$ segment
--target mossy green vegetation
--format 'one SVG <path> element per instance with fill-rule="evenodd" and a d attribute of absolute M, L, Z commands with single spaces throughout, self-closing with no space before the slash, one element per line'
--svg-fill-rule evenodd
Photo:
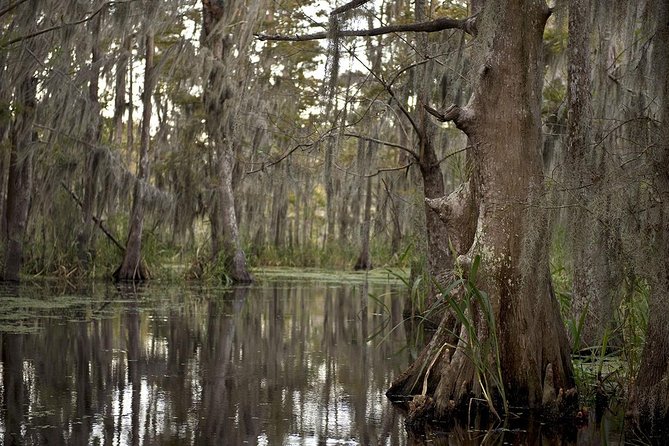
<path fill-rule="evenodd" d="M 402 283 L 402 278 L 407 278 L 409 273 L 406 269 L 396 268 L 379 269 L 368 271 L 357 271 L 330 270 L 314 268 L 293 268 L 271 267 L 254 268 L 254 273 L 260 282 L 277 280 L 321 282 L 331 284 L 359 284 L 367 282 L 372 283 L 383 283 L 390 282 L 398 284 Z"/>

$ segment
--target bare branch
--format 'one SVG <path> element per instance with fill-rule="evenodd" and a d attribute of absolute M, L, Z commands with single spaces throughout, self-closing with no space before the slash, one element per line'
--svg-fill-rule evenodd
<path fill-rule="evenodd" d="M 369 174 L 361 174 L 351 171 L 346 168 L 334 163 L 336 169 L 349 175 L 361 178 L 372 178 L 378 176 L 383 172 L 388 172 L 405 170 L 416 163 L 412 161 L 404 165 L 395 167 L 385 167 L 377 168 L 376 172 Z"/>
<path fill-rule="evenodd" d="M 435 117 L 438 121 L 443 122 L 455 121 L 459 117 L 461 109 L 457 105 L 452 105 L 447 109 L 443 112 L 439 112 L 439 111 L 431 107 L 424 103 L 423 106 L 428 113 Z"/>
<path fill-rule="evenodd" d="M 438 165 L 445 161 L 447 159 L 453 156 L 466 151 L 474 147 L 472 146 L 468 146 L 462 149 L 459 149 L 447 154 L 435 163 Z"/>
<path fill-rule="evenodd" d="M 380 175 L 380 173 L 384 172 L 399 171 L 408 169 L 408 168 L 414 164 L 414 162 L 410 162 L 406 164 L 401 166 L 393 167 L 382 168 L 378 168 L 376 172 L 372 174 L 364 175 L 366 177 L 372 177 Z"/>
<path fill-rule="evenodd" d="M 110 1 L 103 4 L 95 11 L 88 16 L 73 22 L 64 23 L 30 33 L 29 34 L 17 37 L 6 42 L 2 47 L 7 47 L 16 43 L 36 37 L 65 27 L 78 25 L 90 21 L 103 11 L 106 8 L 115 4 L 124 3 L 130 3 L 135 0 L 128 0 L 126 1 Z"/>
<path fill-rule="evenodd" d="M 113 244 L 123 253 L 125 252 L 125 248 L 117 239 L 105 225 L 103 220 L 99 218 L 92 214 L 92 218 L 94 222 Z M 79 207 L 83 209 L 83 204 L 80 198 L 61 180 L 61 187 L 66 191 Z"/>
<path fill-rule="evenodd" d="M 290 149 L 285 152 L 280 156 L 274 160 L 267 162 L 262 162 L 260 167 L 245 172 L 246 174 L 250 174 L 257 173 L 263 171 L 267 168 L 278 164 L 287 158 L 293 153 L 299 149 L 303 148 L 311 147 L 323 138 L 319 138 L 319 140 L 313 143 L 299 144 Z"/>
<path fill-rule="evenodd" d="M 341 30 L 336 34 L 341 37 L 368 37 L 400 32 L 424 32 L 429 33 L 442 31 L 448 29 L 459 29 L 473 35 L 474 30 L 474 18 L 470 18 L 461 20 L 446 18 L 439 18 L 434 20 L 425 22 L 407 24 L 389 25 L 377 28 L 357 30 Z M 325 39 L 329 37 L 327 32 L 319 32 L 310 34 L 289 36 L 290 35 L 279 35 L 255 34 L 256 38 L 262 41 L 305 41 Z"/>
<path fill-rule="evenodd" d="M 17 1 L 11 4 L 10 4 L 1 10 L 0 11 L 0 17 L 1 17 L 9 12 L 27 1 L 28 0 L 17 0 Z"/>
<path fill-rule="evenodd" d="M 410 149 L 402 145 L 395 143 L 385 141 L 370 137 L 353 133 L 344 133 L 344 136 L 352 137 L 379 144 L 399 149 L 404 151 L 410 154 L 414 159 L 418 159 L 417 153 Z"/>
<path fill-rule="evenodd" d="M 363 5 L 364 4 L 369 2 L 371 0 L 353 0 L 333 10 L 330 14 L 331 16 L 349 11 Z"/>

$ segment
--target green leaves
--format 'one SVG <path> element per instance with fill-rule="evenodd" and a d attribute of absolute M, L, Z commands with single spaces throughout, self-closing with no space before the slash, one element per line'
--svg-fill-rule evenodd
<path fill-rule="evenodd" d="M 508 414 L 509 409 L 502 377 L 499 343 L 497 332 L 495 312 L 487 293 L 477 287 L 477 279 L 481 262 L 480 254 L 474 258 L 466 278 L 461 277 L 439 291 L 453 313 L 460 327 L 459 332 L 452 333 L 459 339 L 456 348 L 461 349 L 473 364 L 477 381 L 489 409 L 497 418 L 501 419 L 494 405 L 495 391 L 501 400 L 504 413 Z M 485 326 L 478 325 L 478 321 L 484 322 Z"/>

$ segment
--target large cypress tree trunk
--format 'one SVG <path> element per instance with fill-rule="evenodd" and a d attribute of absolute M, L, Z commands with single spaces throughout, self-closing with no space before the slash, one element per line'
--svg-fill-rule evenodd
<path fill-rule="evenodd" d="M 232 183 L 235 158 L 235 148 L 227 133 L 228 127 L 226 121 L 225 105 L 231 94 L 230 87 L 226 82 L 225 58 L 228 44 L 222 24 L 226 13 L 223 3 L 218 0 L 203 0 L 203 44 L 209 51 L 211 65 L 204 97 L 208 137 L 216 151 L 216 164 L 220 175 L 217 194 L 217 214 L 211 219 L 216 225 L 216 233 L 212 233 L 212 239 L 216 245 L 212 247 L 214 252 L 220 251 L 223 256 L 227 272 L 234 282 L 253 282 L 246 261 L 246 257 L 241 244 L 235 208 L 235 200 Z"/>
<path fill-rule="evenodd" d="M 25 234 L 30 202 L 33 178 L 33 147 L 36 137 L 33 126 L 35 118 L 37 78 L 28 75 L 18 86 L 15 99 L 17 113 L 13 122 L 10 136 L 11 142 L 6 205 L 5 210 L 5 252 L 3 280 L 8 281 L 18 281 L 22 261 L 23 249 L 23 238 Z"/>
<path fill-rule="evenodd" d="M 116 281 L 139 281 L 149 279 L 150 275 L 148 270 L 141 257 L 141 240 L 143 228 L 144 216 L 145 181 L 149 179 L 149 158 L 148 154 L 150 143 L 150 130 L 152 111 L 152 93 L 155 85 L 154 62 L 154 31 L 149 28 L 145 40 L 145 73 L 144 88 L 142 96 L 143 108 L 138 172 L 133 193 L 133 205 L 130 219 L 129 232 L 124 258 L 122 264 L 113 275 Z"/>
<path fill-rule="evenodd" d="M 446 313 L 434 337 L 413 365 L 396 380 L 388 392 L 389 397 L 415 395 L 409 418 L 418 421 L 424 416 L 444 417 L 453 410 L 465 408 L 472 397 L 483 397 L 486 391 L 493 403 L 504 394 L 509 404 L 537 409 L 566 410 L 564 404 L 574 402 L 575 393 L 568 343 L 557 302 L 552 294 L 548 264 L 548 223 L 542 207 L 543 183 L 541 140 L 542 34 L 549 12 L 544 0 L 486 0 L 478 24 L 479 33 L 476 40 L 479 67 L 473 94 L 466 108 L 451 107 L 441 118 L 454 120 L 457 126 L 467 134 L 473 147 L 474 174 L 471 185 L 462 187 L 446 199 L 428 201 L 439 213 L 456 238 L 471 231 L 473 227 L 460 227 L 476 209 L 475 236 L 469 247 L 465 242 L 459 248 L 457 263 L 462 267 L 466 278 L 487 296 L 492 318 L 487 318 L 484 299 L 467 309 L 473 332 L 463 323 L 453 349 L 447 339 L 454 320 Z M 475 365 L 472 353 L 475 345 L 489 345 L 491 350 Z M 478 256 L 481 266 L 475 278 L 466 276 Z M 483 373 L 487 381 L 485 390 L 478 379 Z"/>

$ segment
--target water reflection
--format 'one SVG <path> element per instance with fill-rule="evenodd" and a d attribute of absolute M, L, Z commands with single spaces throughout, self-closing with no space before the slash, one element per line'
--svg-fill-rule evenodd
<path fill-rule="evenodd" d="M 405 434 L 402 415 L 383 395 L 393 378 L 405 367 L 409 355 L 402 317 L 402 292 L 389 284 L 335 286 L 315 283 L 274 283 L 230 290 L 199 287 L 174 288 L 153 284 L 147 288 L 92 287 L 75 291 L 53 289 L 44 284 L 0 289 L 0 377 L 0 443 L 4 445 L 32 444 L 113 445 L 394 445 L 570 445 L 623 444 L 619 421 L 607 416 L 599 426 L 593 422 L 587 429 L 551 429 L 532 419 L 511 420 L 506 426 L 495 425 L 475 417 L 466 425 L 434 426 L 424 436 L 414 437 Z"/>
<path fill-rule="evenodd" d="M 37 321 L 39 331 L 27 334 L 2 333 L 2 412 L 0 430 L 3 444 L 137 445 L 142 444 L 376 444 L 399 445 L 407 443 L 399 415 L 383 395 L 391 380 L 406 363 L 405 354 L 398 354 L 405 344 L 399 301 L 390 285 L 376 285 L 373 291 L 379 300 L 369 300 L 363 286 L 276 284 L 229 290 L 198 288 L 172 289 L 155 286 L 145 289 L 91 289 L 78 293 L 79 298 L 51 297 L 51 291 L 23 286 L 2 296 L 13 310 L 25 298 L 29 309 L 41 306 L 38 317 L 28 311 L 21 327 Z M 62 299 L 72 303 L 65 308 L 49 309 L 47 303 Z M 378 333 L 374 341 L 368 342 L 369 333 Z"/>

